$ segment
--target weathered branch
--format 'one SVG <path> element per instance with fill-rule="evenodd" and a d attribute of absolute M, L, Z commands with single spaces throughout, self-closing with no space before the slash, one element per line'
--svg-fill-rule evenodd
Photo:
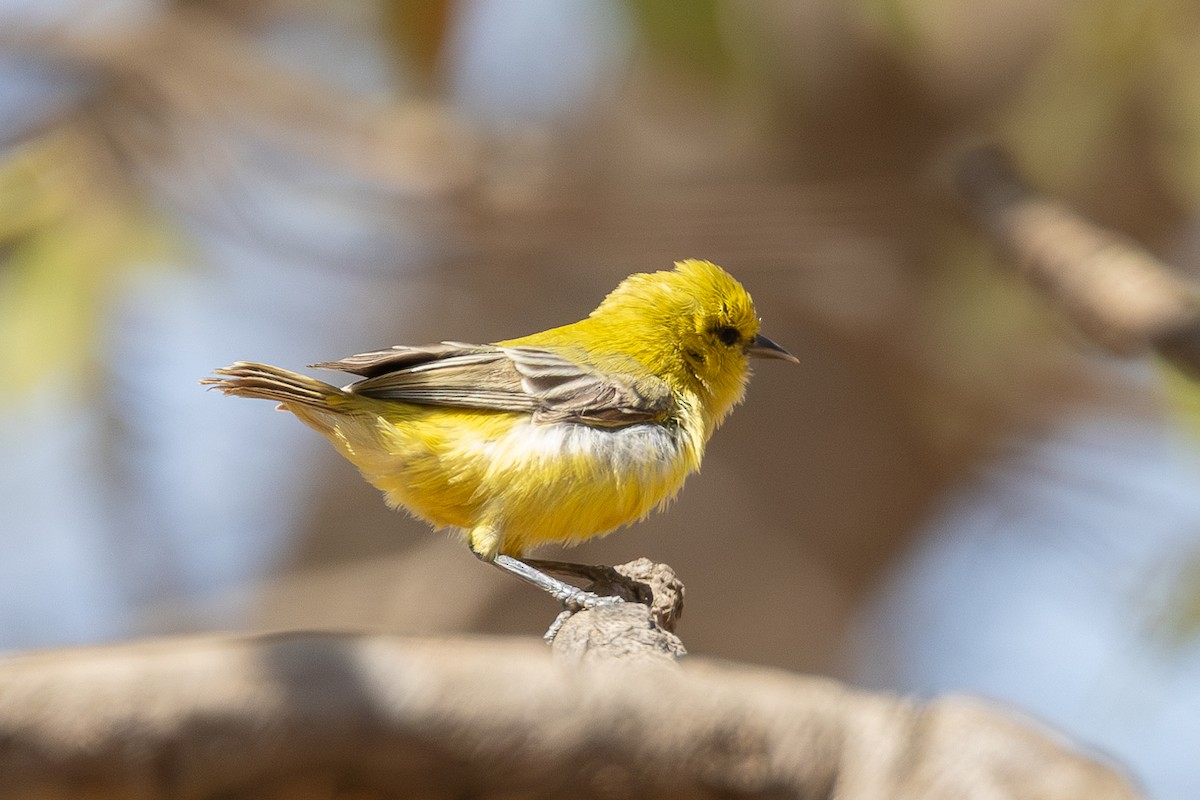
<path fill-rule="evenodd" d="M 1200 289 L 1127 237 L 1089 222 L 1064 203 L 1036 194 L 1026 185 L 1005 153 L 994 147 L 971 149 L 958 159 L 955 170 L 956 187 L 986 232 L 1033 287 L 1039 290 L 1085 334 L 1109 351 L 1126 356 L 1156 350 L 1193 376 L 1200 376 Z"/>
<path fill-rule="evenodd" d="M 668 663 L 687 654 L 682 642 L 674 633 L 683 611 L 684 587 L 670 566 L 641 558 L 621 565 L 584 567 L 592 579 L 586 589 L 599 595 L 623 597 L 627 602 L 598 613 L 576 614 L 564 610 L 544 637 L 552 641 L 555 653 L 564 658 L 586 661 L 618 659 L 655 660 Z M 542 569 L 577 574 L 581 565 L 550 561 L 533 561 Z"/>
<path fill-rule="evenodd" d="M 1069 750 L 1061 740 L 974 700 L 947 697 L 925 705 L 850 690 L 836 682 L 691 658 L 677 664 L 562 659 L 539 642 L 494 639 L 412 640 L 394 637 L 295 633 L 241 638 L 217 636 L 18 656 L 0 663 L 0 796 L 29 798 L 324 798 L 359 792 L 374 797 L 773 797 L 861 799 L 948 798 L 1131 798 L 1136 795 L 1116 773 Z M 610 607 L 578 614 L 573 623 L 583 625 L 589 615 L 615 611 Z"/>

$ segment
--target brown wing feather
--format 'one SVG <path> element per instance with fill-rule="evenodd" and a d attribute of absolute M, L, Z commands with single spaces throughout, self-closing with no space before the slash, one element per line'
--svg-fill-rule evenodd
<path fill-rule="evenodd" d="M 574 421 L 606 426 L 619 426 L 664 419 L 673 408 L 673 397 L 666 383 L 654 377 L 639 378 L 626 374 L 601 374 L 552 352 L 535 348 L 508 347 L 505 352 L 523 378 L 523 389 L 540 400 L 534 419 L 539 422 Z"/>
<path fill-rule="evenodd" d="M 446 341 L 435 344 L 420 346 L 399 346 L 353 355 L 338 361 L 324 362 L 308 365 L 313 368 L 336 370 L 362 376 L 368 378 L 394 371 L 401 370 L 449 357 L 477 353 L 496 353 L 500 349 L 490 345 L 476 345 L 457 342 Z"/>
<path fill-rule="evenodd" d="M 664 419 L 674 406 L 669 386 L 656 378 L 617 374 L 602 374 L 553 352 L 536 348 L 444 342 L 423 347 L 399 347 L 357 355 L 333 362 L 323 362 L 312 366 L 346 371 L 367 378 L 346 388 L 350 392 L 368 397 L 428 405 L 532 413 L 536 422 L 570 421 L 603 426 L 620 426 Z"/>

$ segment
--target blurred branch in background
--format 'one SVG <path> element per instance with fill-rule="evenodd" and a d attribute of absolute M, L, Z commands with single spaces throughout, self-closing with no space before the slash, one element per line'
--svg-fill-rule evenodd
<path fill-rule="evenodd" d="M 1091 224 L 1063 204 L 1038 196 L 1023 183 L 1007 155 L 997 148 L 979 148 L 960 155 L 955 168 L 957 188 L 983 228 L 1023 277 L 1100 346 L 1119 355 L 1144 355 L 1155 349 L 1184 371 L 1200 379 L 1200 284 L 1189 281 L 1127 238 Z"/>
<path fill-rule="evenodd" d="M 1155 351 L 1178 372 L 1169 370 L 1167 385 L 1175 405 L 1191 428 L 1200 427 L 1200 308 L 1200 283 L 1154 257 L 1131 239 L 1086 221 L 1066 205 L 1038 195 L 1025 184 L 1006 153 L 994 146 L 968 150 L 956 159 L 955 172 L 958 190 L 989 237 L 1025 279 L 1096 344 L 1120 356 L 1143 356 Z M 1200 549 L 1179 553 L 1183 567 L 1160 578 L 1172 588 L 1170 600 L 1148 605 L 1148 615 L 1158 617 L 1153 627 L 1176 646 L 1183 646 L 1200 631 L 1200 583 L 1195 564 L 1200 561 Z"/>

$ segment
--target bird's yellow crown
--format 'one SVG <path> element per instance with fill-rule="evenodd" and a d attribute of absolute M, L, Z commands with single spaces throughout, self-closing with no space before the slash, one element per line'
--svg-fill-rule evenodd
<path fill-rule="evenodd" d="M 741 283 L 720 267 L 708 261 L 691 259 L 677 262 L 673 270 L 631 275 L 613 290 L 589 316 L 588 322 L 602 327 L 614 351 L 631 357 L 678 389 L 691 389 L 701 397 L 713 425 L 718 424 L 743 397 L 748 376 L 748 351 L 759 332 L 760 323 L 753 301 Z"/>

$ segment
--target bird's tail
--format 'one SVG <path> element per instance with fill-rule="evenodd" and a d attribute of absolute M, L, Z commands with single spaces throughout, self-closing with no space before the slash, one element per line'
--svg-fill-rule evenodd
<path fill-rule="evenodd" d="M 337 409 L 337 400 L 346 397 L 345 391 L 330 384 L 274 366 L 250 362 L 237 362 L 230 366 L 214 370 L 215 377 L 203 378 L 200 383 L 220 391 L 227 395 L 272 400 L 285 404 L 295 404 L 327 411 Z"/>

